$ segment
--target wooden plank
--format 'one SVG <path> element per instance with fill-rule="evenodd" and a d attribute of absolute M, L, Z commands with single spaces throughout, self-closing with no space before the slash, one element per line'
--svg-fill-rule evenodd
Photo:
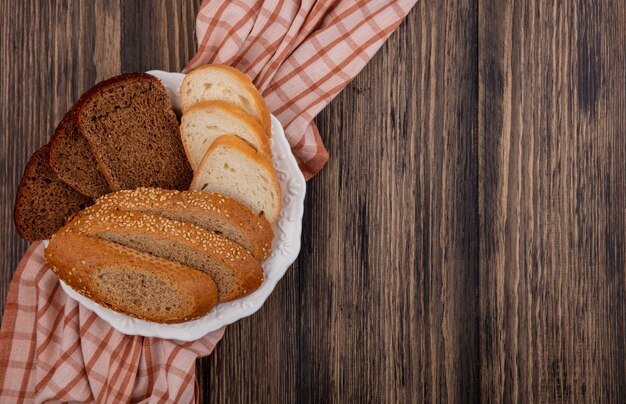
<path fill-rule="evenodd" d="M 167 71 L 180 71 L 191 57 L 195 54 L 195 17 L 201 0 L 191 0 L 180 2 L 171 2 L 167 1 L 155 2 L 122 1 L 120 5 L 122 22 L 121 33 L 121 48 L 122 68 L 123 72 L 144 71 L 156 69 Z"/>
<path fill-rule="evenodd" d="M 81 2 L 45 2 L 31 0 L 16 3 L 0 2 L 0 13 L 3 17 L 2 32 L 0 39 L 0 98 L 3 106 L 0 110 L 0 131 L 2 135 L 2 147 L 0 153 L 2 172 L 2 208 L 0 219 L 2 228 L 0 290 L 0 313 L 2 313 L 8 287 L 14 271 L 27 245 L 16 235 L 13 220 L 13 204 L 16 190 L 26 163 L 33 152 L 48 141 L 57 123 L 82 92 L 94 84 L 98 75 L 104 75 L 119 68 L 120 58 L 110 49 L 120 49 L 119 37 L 107 30 L 119 31 L 115 1 L 106 2 L 99 1 L 92 5 Z M 108 41 L 107 49 L 95 44 L 104 39 Z"/>
<path fill-rule="evenodd" d="M 626 397 L 625 348 L 626 341 L 625 210 L 625 131 L 626 94 L 625 71 L 626 8 L 621 1 L 577 1 L 569 3 L 480 1 L 479 20 L 479 90 L 480 296 L 481 392 L 487 402 L 620 402 Z"/>
<path fill-rule="evenodd" d="M 104 80 L 121 73 L 121 54 L 120 50 L 121 42 L 121 15 L 120 0 L 98 0 L 93 6 L 97 23 L 95 27 L 94 54 L 94 64 L 96 72 L 95 83 Z"/>
<path fill-rule="evenodd" d="M 478 397 L 478 331 L 476 327 L 478 271 L 477 216 L 476 104 L 477 100 L 475 3 L 460 1 L 446 3 L 422 1 L 350 86 L 316 119 L 330 153 L 330 162 L 308 185 L 301 255 L 259 313 L 228 328 L 225 337 L 209 360 L 211 372 L 210 402 L 368 402 L 475 401 Z"/>

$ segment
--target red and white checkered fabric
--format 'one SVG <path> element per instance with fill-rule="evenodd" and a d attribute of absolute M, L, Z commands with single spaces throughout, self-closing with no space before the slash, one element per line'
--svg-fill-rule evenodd
<path fill-rule="evenodd" d="M 47 268 L 43 256 L 43 245 L 39 242 L 31 245 L 17 268 L 8 294 L 0 337 L 0 402 L 85 402 L 108 403 L 135 402 L 164 402 L 187 403 L 196 401 L 195 362 L 197 357 L 209 355 L 223 335 L 224 328 L 193 342 L 180 342 L 155 338 L 133 337 L 119 333 L 93 313 L 68 297 L 63 291 L 55 275 Z"/>
<path fill-rule="evenodd" d="M 223 329 L 191 343 L 127 336 L 116 331 L 94 314 L 66 296 L 57 279 L 44 263 L 42 243 L 33 243 L 21 261 L 10 286 L 0 336 L 0 402 L 166 402 L 183 403 L 197 401 L 195 378 L 195 361 L 197 357 L 209 355 L 224 333 Z M 281 0 L 253 1 L 205 0 L 201 6 L 197 20 L 198 53 L 185 68 L 185 72 L 207 63 L 220 63 L 234 66 L 246 72 L 262 92 L 271 110 L 285 126 L 288 139 L 306 177 L 310 178 L 322 168 L 328 157 L 312 119 L 358 73 L 410 10 L 416 0 L 316 1 L 303 0 L 299 2 Z"/>
<path fill-rule="evenodd" d="M 311 121 L 360 71 L 402 21 L 417 0 L 389 0 L 339 1 L 305 0 L 300 1 L 274 0 L 240 1 L 205 0 L 201 6 L 196 25 L 198 52 L 184 69 L 185 73 L 204 64 L 213 63 L 231 65 L 247 73 L 262 93 L 271 111 L 284 126 L 287 138 L 307 180 L 317 173 L 327 161 L 328 155 L 315 124 Z"/>

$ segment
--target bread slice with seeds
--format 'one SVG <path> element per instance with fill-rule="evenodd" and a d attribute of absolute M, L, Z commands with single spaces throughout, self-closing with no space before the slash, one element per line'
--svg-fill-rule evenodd
<path fill-rule="evenodd" d="M 182 83 L 180 91 L 181 107 L 184 114 L 193 104 L 202 101 L 222 100 L 236 105 L 258 120 L 268 137 L 271 135 L 271 123 L 269 110 L 265 101 L 248 76 L 244 73 L 230 66 L 210 64 L 197 68 L 186 75 Z"/>
<path fill-rule="evenodd" d="M 255 150 L 271 157 L 271 152 L 268 139 L 259 123 L 240 108 L 233 104 L 221 101 L 202 101 L 191 106 L 182 117 L 180 128 L 181 136 L 186 153 L 193 170 L 197 168 L 204 155 L 215 139 L 222 135 L 233 134 L 250 144 Z"/>
<path fill-rule="evenodd" d="M 266 156 L 257 152 L 245 142 L 235 136 L 225 135 L 215 140 L 205 155 L 200 165 L 196 171 L 190 189 L 208 192 L 214 192 L 229 196 L 239 201 L 250 208 L 258 215 L 263 214 L 270 223 L 277 220 L 281 207 L 281 192 L 272 163 Z"/>
<path fill-rule="evenodd" d="M 76 121 L 83 135 L 88 141 L 102 172 L 113 190 L 132 189 L 143 186 L 183 190 L 188 188 L 193 173 L 186 157 L 180 136 L 178 121 L 172 109 L 167 92 L 157 77 L 142 73 L 131 73 L 114 77 L 98 84 L 82 95 L 76 105 Z"/>
<path fill-rule="evenodd" d="M 263 280 L 263 269 L 250 253 L 239 245 L 221 236 L 188 223 L 179 222 L 149 213 L 94 209 L 90 214 L 83 214 L 75 218 L 62 229 L 62 233 L 79 233 L 116 243 L 188 266 L 211 276 L 217 285 L 220 302 L 226 302 L 243 296 L 257 289 Z"/>
<path fill-rule="evenodd" d="M 98 164 L 88 142 L 84 137 L 75 123 L 73 117 L 75 110 L 71 109 L 64 117 L 57 127 L 54 134 L 49 143 L 49 164 L 57 176 L 64 182 L 84 195 L 95 199 L 111 191 L 110 187 L 105 178 L 98 168 Z"/>
<path fill-rule="evenodd" d="M 94 200 L 81 194 L 59 179 L 47 163 L 48 145 L 41 148 L 34 153 L 27 164 L 17 191 L 14 208 L 14 220 L 18 234 L 24 239 L 32 241 L 46 239 L 63 226 L 68 218 L 76 212 L 92 204 Z"/>
<path fill-rule="evenodd" d="M 54 273 L 67 284 L 79 293 L 110 309 L 145 320 L 162 323 L 177 323 L 195 319 L 207 314 L 217 303 L 217 287 L 209 276 L 180 264 L 137 251 L 108 241 L 80 234 L 62 233 L 54 235 L 45 251 L 45 258 Z"/>
<path fill-rule="evenodd" d="M 96 201 L 96 205 L 80 214 L 90 214 L 94 209 L 132 211 L 156 214 L 176 221 L 192 223 L 206 230 L 212 231 L 240 245 L 250 252 L 260 263 L 270 255 L 273 236 L 273 232 L 270 224 L 264 217 L 256 215 L 251 209 L 230 197 L 215 193 L 210 193 L 195 191 L 177 191 L 152 188 L 139 188 L 134 190 L 125 190 L 111 193 L 102 197 Z"/>

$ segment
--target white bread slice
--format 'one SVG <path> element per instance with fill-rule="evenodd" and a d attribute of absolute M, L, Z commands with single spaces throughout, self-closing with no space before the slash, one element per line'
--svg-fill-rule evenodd
<path fill-rule="evenodd" d="M 150 321 L 164 323 L 176 323 L 195 319 L 208 313 L 218 302 L 218 293 L 216 285 L 210 276 L 180 264 L 147 254 L 107 241 L 81 234 L 65 233 L 56 233 L 51 239 L 45 251 L 46 262 L 57 276 L 76 291 L 102 305 L 119 312 Z"/>
<path fill-rule="evenodd" d="M 205 65 L 194 70 L 186 75 L 182 83 L 180 91 L 181 106 L 183 114 L 194 104 L 201 101 L 216 100 L 226 101 L 237 105 L 250 115 L 257 119 L 268 136 L 271 134 L 271 124 L 269 110 L 265 101 L 248 76 L 235 68 L 223 65 Z"/>
<path fill-rule="evenodd" d="M 189 161 L 193 169 L 195 170 L 208 149 L 216 138 L 225 134 L 233 134 L 244 140 L 258 151 L 271 156 L 268 139 L 258 121 L 234 104 L 221 101 L 202 101 L 191 106 L 182 117 L 180 129 L 183 144 Z"/>
<path fill-rule="evenodd" d="M 195 173 L 190 189 L 208 192 L 214 192 L 229 196 L 239 201 L 250 208 L 259 216 L 262 212 L 269 222 L 273 223 L 278 217 L 281 207 L 281 192 L 272 163 L 266 156 L 257 152 L 245 142 L 235 136 L 226 135 L 217 138 L 207 152 Z"/>
<path fill-rule="evenodd" d="M 181 222 L 186 222 L 221 235 L 226 238 L 237 243 L 250 252 L 260 263 L 270 255 L 273 236 L 273 232 L 270 224 L 264 217 L 258 216 L 249 208 L 232 198 L 221 194 L 196 191 L 179 191 L 154 188 L 139 188 L 134 190 L 126 190 L 110 193 L 98 199 L 93 209 L 130 211 L 150 213 Z M 92 209 L 88 208 L 78 213 L 77 217 L 89 213 Z"/>

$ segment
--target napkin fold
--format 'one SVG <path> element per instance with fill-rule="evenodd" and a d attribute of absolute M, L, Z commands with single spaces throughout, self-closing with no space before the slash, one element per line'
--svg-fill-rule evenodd
<path fill-rule="evenodd" d="M 182 403 L 198 401 L 197 386 L 195 382 L 195 359 L 210 354 L 223 335 L 224 329 L 211 333 L 196 342 L 187 342 L 127 336 L 116 331 L 93 313 L 68 297 L 61 288 L 57 279 L 45 264 L 42 243 L 33 243 L 19 264 L 10 286 L 0 333 L 0 402 L 169 402 Z M 267 100 L 270 110 L 282 123 L 293 151 L 306 178 L 310 178 L 322 168 L 329 158 L 313 119 L 350 81 L 364 66 L 404 18 L 416 0 L 323 1 L 305 0 L 298 2 L 282 0 L 250 1 L 205 0 L 200 7 L 196 25 L 198 52 L 185 68 L 184 72 L 210 62 L 235 66 L 249 75 Z"/>

